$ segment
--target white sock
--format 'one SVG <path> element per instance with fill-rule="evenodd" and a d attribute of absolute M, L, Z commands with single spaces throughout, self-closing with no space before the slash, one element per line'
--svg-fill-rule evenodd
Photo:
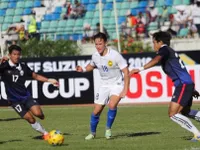
<path fill-rule="evenodd" d="M 34 124 L 31 124 L 32 128 L 41 133 L 45 135 L 46 134 L 48 134 L 48 132 L 42 127 L 40 123 L 36 121 Z"/>
<path fill-rule="evenodd" d="M 196 119 L 194 120 L 200 121 L 200 111 L 198 111 L 194 118 Z"/>
<path fill-rule="evenodd" d="M 173 116 L 169 118 L 178 124 L 182 127 L 191 132 L 195 135 L 199 136 L 200 135 L 199 131 L 192 123 L 189 119 L 181 114 L 176 114 Z"/>

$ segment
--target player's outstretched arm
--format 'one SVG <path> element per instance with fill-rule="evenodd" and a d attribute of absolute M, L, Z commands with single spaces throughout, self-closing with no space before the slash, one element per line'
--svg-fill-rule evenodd
<path fill-rule="evenodd" d="M 132 69 L 129 74 L 130 75 L 138 73 L 142 71 L 150 68 L 156 65 L 162 58 L 162 56 L 158 55 L 149 62 L 142 67 L 141 67 L 137 69 Z"/>
<path fill-rule="evenodd" d="M 85 67 L 77 66 L 76 69 L 77 72 L 89 72 L 93 70 L 94 68 L 95 67 L 89 64 Z"/>
<path fill-rule="evenodd" d="M 43 82 L 48 82 L 55 86 L 59 86 L 59 82 L 55 79 L 49 78 L 47 78 L 41 75 L 37 74 L 33 72 L 32 76 L 33 78 L 33 79 Z"/>
<path fill-rule="evenodd" d="M 125 97 L 128 91 L 129 87 L 130 80 L 129 75 L 129 71 L 127 66 L 126 68 L 122 69 L 122 71 L 124 75 L 124 88 L 122 92 L 120 93 L 120 97 L 123 97 L 121 98 Z"/>

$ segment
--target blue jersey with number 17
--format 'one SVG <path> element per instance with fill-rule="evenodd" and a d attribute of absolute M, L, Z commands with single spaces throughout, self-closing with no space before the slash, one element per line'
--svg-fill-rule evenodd
<path fill-rule="evenodd" d="M 174 83 L 175 86 L 179 86 L 183 84 L 192 84 L 193 82 L 191 78 L 191 77 L 186 69 L 186 68 L 179 56 L 174 50 L 166 45 L 163 45 L 159 50 L 157 54 L 158 55 L 162 56 L 161 63 L 162 68 L 165 73 L 171 78 Z"/>

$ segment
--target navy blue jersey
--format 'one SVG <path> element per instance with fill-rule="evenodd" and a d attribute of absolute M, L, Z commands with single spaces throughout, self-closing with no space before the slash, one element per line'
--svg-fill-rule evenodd
<path fill-rule="evenodd" d="M 11 65 L 7 60 L 6 62 L 1 64 L 0 67 L 1 80 L 4 82 L 7 96 L 8 100 L 13 101 L 20 101 L 27 100 L 28 97 L 30 97 L 30 93 L 29 92 L 25 86 L 25 84 L 24 86 L 27 77 L 32 77 L 32 75 L 33 71 L 25 64 L 24 63 L 20 63 L 17 65 Z"/>
<path fill-rule="evenodd" d="M 162 56 L 161 63 L 162 68 L 165 73 L 171 78 L 174 83 L 175 86 L 179 86 L 183 84 L 192 84 L 193 82 L 191 78 L 191 77 L 187 71 L 185 66 L 181 60 L 178 54 L 171 48 L 167 46 L 164 46 L 160 48 L 157 54 L 158 55 Z"/>

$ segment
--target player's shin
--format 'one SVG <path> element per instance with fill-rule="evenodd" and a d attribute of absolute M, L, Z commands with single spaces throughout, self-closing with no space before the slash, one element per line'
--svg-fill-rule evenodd
<path fill-rule="evenodd" d="M 96 129 L 99 122 L 99 117 L 101 116 L 97 115 L 94 115 L 93 113 L 91 114 L 90 127 L 91 132 L 94 136 L 96 133 Z"/>
<path fill-rule="evenodd" d="M 107 115 L 107 123 L 106 127 L 107 129 L 111 129 L 113 123 L 115 119 L 117 112 L 117 108 L 113 109 L 109 109 Z"/>
<path fill-rule="evenodd" d="M 200 122 L 200 111 L 196 110 L 190 110 L 190 112 L 188 114 L 189 117 L 195 119 L 195 120 Z"/>
<path fill-rule="evenodd" d="M 176 114 L 171 117 L 170 118 L 171 120 L 178 124 L 182 127 L 191 132 L 196 136 L 200 136 L 200 132 L 199 131 L 192 123 L 189 119 L 181 114 Z"/>
<path fill-rule="evenodd" d="M 44 135 L 48 134 L 48 132 L 42 127 L 40 123 L 36 121 L 35 123 L 31 124 L 32 128 L 41 133 Z"/>

